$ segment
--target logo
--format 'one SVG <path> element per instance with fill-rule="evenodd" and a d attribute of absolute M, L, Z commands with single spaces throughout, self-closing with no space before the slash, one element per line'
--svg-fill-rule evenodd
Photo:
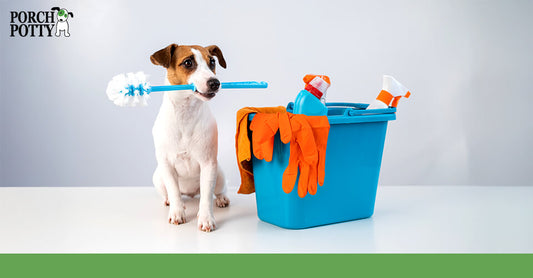
<path fill-rule="evenodd" d="M 74 17 L 73 13 L 64 8 L 53 7 L 48 11 L 10 11 L 10 37 L 52 37 L 52 34 L 59 38 L 62 34 L 65 38 L 70 36 L 68 19 L 69 19 Z"/>

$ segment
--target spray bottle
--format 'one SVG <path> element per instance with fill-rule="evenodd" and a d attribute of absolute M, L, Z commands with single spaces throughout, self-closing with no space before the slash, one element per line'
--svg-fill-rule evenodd
<path fill-rule="evenodd" d="M 330 85 L 330 81 L 328 76 L 322 75 L 307 75 L 302 79 L 306 84 L 304 90 L 300 91 L 295 100 L 293 114 L 303 114 L 309 116 L 322 116 L 327 115 L 327 108 L 325 104 L 325 96 L 326 92 Z"/>
<path fill-rule="evenodd" d="M 405 86 L 400 83 L 393 77 L 388 75 L 383 75 L 383 86 L 378 96 L 366 109 L 380 109 L 389 108 L 389 104 L 392 107 L 397 107 L 399 101 L 401 97 L 408 98 L 411 94 L 409 90 Z"/>

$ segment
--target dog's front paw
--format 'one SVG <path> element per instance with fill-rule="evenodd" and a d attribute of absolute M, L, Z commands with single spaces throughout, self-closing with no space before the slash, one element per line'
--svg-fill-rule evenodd
<path fill-rule="evenodd" d="M 175 224 L 177 225 L 182 224 L 186 222 L 185 208 L 181 206 L 176 206 L 178 207 L 171 206 L 170 210 L 169 208 L 168 222 L 171 224 Z"/>
<path fill-rule="evenodd" d="M 221 195 L 217 195 L 216 198 L 215 202 L 217 206 L 221 208 L 229 206 L 230 202 L 229 198 L 223 194 L 219 194 Z"/>
<path fill-rule="evenodd" d="M 216 227 L 215 221 L 214 217 L 210 214 L 199 213 L 198 218 L 198 228 L 203 231 L 208 232 L 214 231 Z"/>

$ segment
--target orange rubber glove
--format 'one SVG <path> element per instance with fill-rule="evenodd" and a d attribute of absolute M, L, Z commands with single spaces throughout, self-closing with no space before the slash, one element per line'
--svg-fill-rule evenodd
<path fill-rule="evenodd" d="M 272 160 L 274 141 L 275 135 L 279 128 L 281 141 L 286 144 L 290 141 L 292 136 L 289 120 L 288 113 L 284 112 L 278 112 L 269 114 L 263 113 L 259 113 L 255 115 L 250 126 L 250 130 L 252 130 L 252 139 L 253 153 L 257 159 L 263 159 L 268 162 Z"/>
<path fill-rule="evenodd" d="M 293 190 L 298 174 L 298 168 L 300 172 L 298 186 L 298 195 L 303 198 L 307 194 L 309 185 L 317 182 L 317 171 L 312 169 L 316 169 L 318 161 L 318 154 L 312 128 L 307 121 L 307 116 L 299 114 L 291 114 L 290 121 L 292 132 L 292 138 L 291 142 L 289 163 L 283 175 L 282 185 L 284 192 L 289 193 Z"/>
<path fill-rule="evenodd" d="M 325 156 L 326 152 L 328 135 L 330 126 L 327 117 L 323 116 L 308 116 L 283 112 L 275 113 L 259 113 L 255 115 L 251 123 L 253 152 L 257 159 L 263 159 L 268 162 L 272 160 L 274 141 L 275 135 L 279 129 L 280 134 L 280 138 L 283 143 L 291 142 L 289 163 L 283 174 L 282 187 L 285 193 L 290 193 L 294 188 L 299 172 L 298 195 L 303 198 L 308 192 L 313 195 L 317 193 L 317 184 L 323 185 L 325 176 Z"/>
<path fill-rule="evenodd" d="M 323 185 L 325 177 L 325 163 L 327 144 L 329 131 L 330 127 L 329 122 L 327 117 L 323 116 L 308 116 L 307 119 L 310 124 L 312 128 L 315 141 L 318 153 L 318 163 L 317 168 L 311 170 L 316 171 L 316 175 L 318 178 L 318 183 L 321 187 Z M 317 183 L 311 183 L 313 175 L 310 176 L 310 181 L 308 189 L 309 193 L 313 195 L 317 192 Z"/>
<path fill-rule="evenodd" d="M 293 137 L 291 144 L 289 163 L 284 173 L 283 180 L 283 188 L 284 192 L 289 193 L 293 190 L 299 169 L 300 175 L 298 185 L 298 195 L 303 198 L 308 192 L 313 195 L 317 193 L 317 183 L 323 185 L 325 177 L 325 163 L 327 143 L 330 126 L 326 116 L 314 116 L 292 115 L 291 120 L 291 126 L 293 130 Z M 311 133 L 308 132 L 310 127 Z"/>

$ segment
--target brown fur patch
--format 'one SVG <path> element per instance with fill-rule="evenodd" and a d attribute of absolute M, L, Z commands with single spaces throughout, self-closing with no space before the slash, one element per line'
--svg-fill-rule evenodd
<path fill-rule="evenodd" d="M 167 77 L 171 85 L 179 85 L 186 84 L 189 77 L 194 71 L 196 67 L 187 68 L 184 64 L 185 60 L 192 58 L 194 60 L 194 55 L 191 49 L 195 49 L 199 51 L 209 67 L 210 61 L 215 55 L 217 57 L 220 65 L 225 68 L 226 67 L 226 63 L 219 48 L 213 45 L 206 48 L 196 45 L 182 45 L 172 44 L 154 53 L 150 58 L 151 62 L 156 65 L 160 65 L 167 68 Z M 216 68 L 212 66 L 211 70 L 216 74 Z M 193 64 L 196 65 L 196 60 Z"/>

